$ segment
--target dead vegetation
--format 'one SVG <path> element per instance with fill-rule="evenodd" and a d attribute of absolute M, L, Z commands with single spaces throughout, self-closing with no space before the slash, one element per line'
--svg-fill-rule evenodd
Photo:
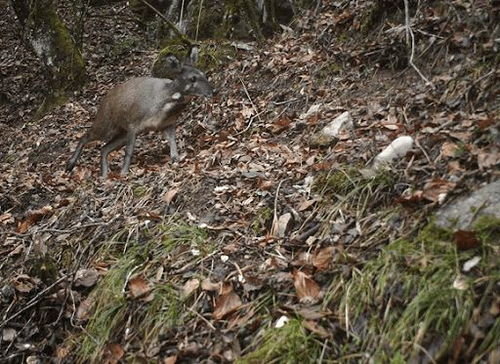
<path fill-rule="evenodd" d="M 125 22 L 115 40 L 109 20 L 95 17 L 89 28 L 102 30 L 88 34 L 89 80 L 86 90 L 36 123 L 30 119 L 43 94 L 42 82 L 36 78 L 34 60 L 10 37 L 1 38 L 2 93 L 9 101 L 1 106 L 0 174 L 1 277 L 0 298 L 2 360 L 24 362 L 28 357 L 69 362 L 115 362 L 124 361 L 283 363 L 306 362 L 494 362 L 499 354 L 498 219 L 483 220 L 475 229 L 475 240 L 463 251 L 449 231 L 439 230 L 432 225 L 432 213 L 441 203 L 498 177 L 498 21 L 498 9 L 485 2 L 442 2 L 418 8 L 411 0 L 411 24 L 415 37 L 416 66 L 433 84 L 428 86 L 408 64 L 409 49 L 405 40 L 404 9 L 384 1 L 326 4 L 293 23 L 291 28 L 261 44 L 250 43 L 251 51 L 238 49 L 234 61 L 209 75 L 221 91 L 213 103 L 194 103 L 178 128 L 182 161 L 172 165 L 158 135 L 147 135 L 139 139 L 129 177 L 99 180 L 98 149 L 88 148 L 72 175 L 62 171 L 76 137 L 82 135 L 101 95 L 115 84 L 136 74 L 148 74 L 155 51 L 146 45 L 114 58 L 101 51 L 143 33 Z M 390 170 L 368 177 L 362 171 L 391 140 L 402 134 L 414 136 L 417 146 Z M 330 145 L 314 148 L 309 137 L 343 111 L 350 111 L 356 126 Z M 15 29 L 8 10 L 2 9 L 1 24 Z M 123 156 L 116 152 L 111 165 L 116 170 Z M 480 260 L 467 271 L 463 266 L 479 255 Z M 115 11 L 111 6 L 98 11 Z"/>

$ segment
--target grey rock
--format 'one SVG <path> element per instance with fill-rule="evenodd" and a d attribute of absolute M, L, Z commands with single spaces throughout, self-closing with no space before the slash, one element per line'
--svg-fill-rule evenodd
<path fill-rule="evenodd" d="M 436 215 L 436 225 L 443 228 L 449 228 L 465 230 L 471 227 L 478 218 L 486 215 L 500 218 L 500 179 L 482 187 L 472 193 L 468 196 L 460 198 L 439 210 Z"/>

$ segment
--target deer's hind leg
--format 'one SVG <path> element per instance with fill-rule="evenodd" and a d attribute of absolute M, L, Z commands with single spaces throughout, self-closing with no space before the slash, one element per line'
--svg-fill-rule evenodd
<path fill-rule="evenodd" d="M 129 170 L 133 153 L 135 147 L 136 137 L 136 132 L 129 129 L 125 137 L 126 142 L 126 146 L 125 155 L 123 166 L 121 171 L 121 175 L 123 176 L 127 174 Z"/>
<path fill-rule="evenodd" d="M 127 144 L 127 133 L 123 132 L 116 135 L 107 143 L 101 148 L 101 161 L 100 165 L 101 171 L 101 176 L 105 178 L 107 177 L 109 170 L 108 159 L 109 153 L 122 147 Z"/>
<path fill-rule="evenodd" d="M 87 131 L 87 133 L 83 135 L 80 139 L 75 151 L 74 152 L 72 156 L 69 160 L 66 165 L 66 171 L 69 172 L 75 167 L 76 163 L 82 152 L 82 151 L 86 144 L 90 142 L 92 138 L 91 137 L 89 133 Z"/>

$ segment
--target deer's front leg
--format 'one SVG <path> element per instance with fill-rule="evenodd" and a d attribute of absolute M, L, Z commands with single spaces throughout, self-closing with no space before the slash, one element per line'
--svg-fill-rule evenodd
<path fill-rule="evenodd" d="M 177 161 L 179 160 L 176 142 L 175 135 L 176 130 L 176 126 L 175 124 L 166 128 L 164 134 L 169 144 L 170 150 L 170 156 L 173 161 Z"/>

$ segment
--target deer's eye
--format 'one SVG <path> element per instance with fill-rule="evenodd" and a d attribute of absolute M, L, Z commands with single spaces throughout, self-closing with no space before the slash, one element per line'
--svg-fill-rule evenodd
<path fill-rule="evenodd" d="M 190 81 L 194 83 L 194 81 L 195 83 L 197 79 L 196 76 L 192 76 L 190 79 Z"/>

